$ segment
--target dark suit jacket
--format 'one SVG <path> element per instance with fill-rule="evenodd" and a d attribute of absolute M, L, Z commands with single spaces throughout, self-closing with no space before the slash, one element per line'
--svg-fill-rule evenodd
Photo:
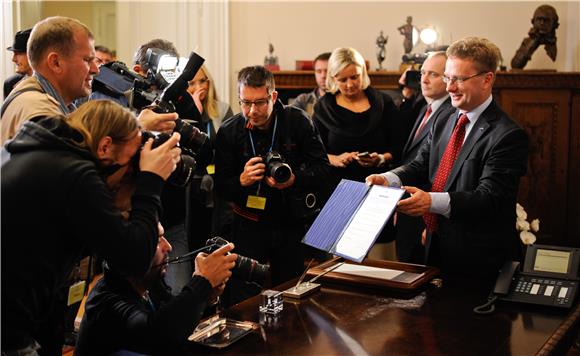
<path fill-rule="evenodd" d="M 439 215 L 439 227 L 433 238 L 429 253 L 439 256 L 439 265 L 443 271 L 452 274 L 463 273 L 496 274 L 504 261 L 518 258 L 521 253 L 520 243 L 515 227 L 516 216 L 515 211 L 516 200 L 520 178 L 526 171 L 528 151 L 528 141 L 526 133 L 502 111 L 493 100 L 476 122 L 465 142 L 453 167 L 444 189 L 450 196 L 451 211 L 449 219 Z M 427 177 L 432 183 L 440 161 L 457 120 L 457 110 L 448 119 L 435 122 L 429 137 L 413 161 L 392 171 L 400 178 L 404 185 L 413 186 Z"/>
<path fill-rule="evenodd" d="M 17 83 L 25 77 L 23 74 L 19 74 L 17 73 L 5 79 L 3 86 L 4 99 L 6 99 Z"/>
<path fill-rule="evenodd" d="M 396 243 L 397 257 L 399 261 L 406 262 L 424 264 L 424 247 L 420 244 L 421 234 L 425 226 L 422 217 L 414 217 L 403 214 L 398 214 L 396 229 Z M 406 164 L 412 161 L 416 156 L 420 148 L 427 140 L 434 122 L 438 120 L 446 121 L 447 119 L 455 110 L 451 104 L 449 96 L 432 114 L 431 117 L 417 137 L 415 139 L 415 134 L 422 121 L 428 105 L 424 105 L 416 119 L 403 150 L 402 159 L 402 163 Z M 421 189 L 429 191 L 431 187 L 429 182 L 417 186 Z"/>

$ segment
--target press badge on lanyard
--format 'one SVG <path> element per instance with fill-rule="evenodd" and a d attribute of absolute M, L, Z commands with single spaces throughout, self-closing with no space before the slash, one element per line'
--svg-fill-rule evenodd
<path fill-rule="evenodd" d="M 249 195 L 247 200 L 246 207 L 255 209 L 264 210 L 265 208 L 266 202 L 266 198 L 255 195 Z"/>
<path fill-rule="evenodd" d="M 215 164 L 209 164 L 206 168 L 207 174 L 212 175 L 216 174 L 215 173 Z M 211 136 L 211 123 L 209 120 L 207 123 L 207 132 L 208 140 L 210 140 Z"/>
<path fill-rule="evenodd" d="M 264 210 L 266 206 L 266 201 L 267 201 L 266 197 L 260 196 L 261 181 L 260 183 L 259 181 L 257 190 L 256 195 L 249 195 L 247 199 L 246 207 L 260 210 Z M 277 115 L 275 119 L 272 137 L 272 141 L 269 150 L 268 148 L 268 153 L 272 151 L 273 146 L 277 129 Z M 250 129 L 249 136 L 251 145 L 254 157 L 257 156 L 251 130 Z"/>

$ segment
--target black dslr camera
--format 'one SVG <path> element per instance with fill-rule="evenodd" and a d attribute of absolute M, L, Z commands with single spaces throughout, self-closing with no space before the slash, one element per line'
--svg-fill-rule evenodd
<path fill-rule="evenodd" d="M 177 112 L 180 117 L 187 117 L 193 113 L 199 114 L 196 108 L 190 106 L 191 97 L 187 92 L 188 83 L 195 75 L 205 60 L 194 52 L 191 52 L 189 59 L 181 74 L 168 85 L 151 108 L 158 113 L 166 113 Z M 173 131 L 180 133 L 181 137 L 179 145 L 182 150 L 181 160 L 176 169 L 169 178 L 169 182 L 178 186 L 185 186 L 189 181 L 196 166 L 195 157 L 207 140 L 208 136 L 196 127 L 182 119 L 179 118 L 175 120 L 176 125 Z M 171 136 L 165 133 L 155 134 L 148 132 L 143 132 L 143 143 L 147 141 L 150 137 L 154 137 L 153 149 L 167 141 Z"/>
<path fill-rule="evenodd" d="M 284 183 L 289 180 L 292 174 L 292 169 L 285 161 L 281 154 L 275 151 L 269 151 L 263 159 L 264 163 L 266 166 L 266 176 L 269 176 L 273 178 L 279 183 Z"/>
<path fill-rule="evenodd" d="M 180 141 L 181 150 L 186 154 L 182 154 L 181 158 L 176 167 L 168 179 L 168 182 L 174 185 L 182 187 L 188 184 L 196 167 L 195 153 L 181 144 L 184 138 L 182 132 L 182 137 Z M 148 131 L 142 131 L 142 145 L 150 138 L 154 139 L 152 146 L 153 149 L 165 143 L 171 136 L 170 134 L 164 133 L 155 134 Z M 140 154 L 135 154 L 135 162 L 137 169 L 139 166 L 139 160 Z"/>
<path fill-rule="evenodd" d="M 232 270 L 232 276 L 248 282 L 254 282 L 258 284 L 263 285 L 269 273 L 269 266 L 259 263 L 255 260 L 238 254 L 238 256 L 235 262 L 235 266 Z M 209 253 L 213 252 L 219 248 L 229 243 L 228 241 L 220 237 L 214 237 L 206 241 L 206 246 L 214 246 L 207 252 Z"/>
<path fill-rule="evenodd" d="M 406 72 L 405 79 L 405 86 L 411 88 L 411 89 L 420 90 L 421 88 L 421 72 L 416 70 L 409 70 Z"/>

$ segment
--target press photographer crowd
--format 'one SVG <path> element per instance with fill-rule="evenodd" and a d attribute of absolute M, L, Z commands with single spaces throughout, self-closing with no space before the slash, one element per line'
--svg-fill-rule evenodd
<path fill-rule="evenodd" d="M 279 100 L 273 73 L 260 64 L 237 70 L 238 114 L 217 97 L 215 85 L 201 55 L 193 52 L 185 59 L 170 41 L 155 38 L 137 48 L 132 64 L 97 57 L 108 49 L 97 45 L 89 28 L 76 19 L 49 16 L 30 29 L 16 33 L 11 51 L 25 54 L 29 68 L 16 83 L 7 83 L 1 110 L 2 278 L 2 355 L 61 355 L 64 344 L 75 345 L 75 355 L 101 355 L 124 351 L 143 354 L 179 352 L 201 319 L 221 308 L 226 308 L 300 275 L 311 258 L 321 262 L 332 256 L 300 243 L 308 229 L 342 179 L 404 188 L 408 194 L 399 202 L 397 219 L 390 219 L 376 242 L 396 242 L 398 261 L 439 266 L 443 274 L 459 275 L 465 270 L 494 280 L 503 261 L 516 259 L 520 249 L 515 227 L 515 201 L 520 177 L 526 172 L 527 134 L 502 111 L 491 95 L 500 56 L 498 48 L 486 39 L 471 37 L 454 42 L 447 50 L 426 54 L 418 70 L 405 72 L 401 78 L 402 103 L 372 87 L 362 55 L 353 48 L 338 48 L 314 60 L 318 88 L 290 106 Z M 103 274 L 86 296 L 79 331 L 74 331 L 74 318 L 94 276 Z M 310 115 L 300 103 L 310 106 Z"/>

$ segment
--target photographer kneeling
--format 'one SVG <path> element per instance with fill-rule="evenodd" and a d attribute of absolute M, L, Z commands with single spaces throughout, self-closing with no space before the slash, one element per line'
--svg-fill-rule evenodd
<path fill-rule="evenodd" d="M 14 138 L 7 143 L 2 151 L 1 193 L 2 197 L 2 352 L 23 351 L 29 354 L 41 353 L 63 343 L 63 336 L 57 327 L 63 318 L 58 291 L 76 263 L 84 256 L 95 252 L 127 276 L 143 276 L 148 270 L 158 242 L 158 223 L 161 206 L 160 197 L 164 183 L 179 162 L 181 150 L 175 146 L 181 137 L 177 133 L 156 149 L 152 149 L 152 138 L 143 144 L 137 120 L 131 112 L 112 102 L 99 100 L 86 103 L 67 117 L 60 116 L 34 119 L 26 122 Z M 137 152 L 140 156 L 135 193 L 132 198 L 132 211 L 127 221 L 123 219 L 120 212 L 114 205 L 112 192 L 106 184 L 106 177 L 130 163 Z"/>
<path fill-rule="evenodd" d="M 163 228 L 160 224 L 158 246 L 151 267 L 145 276 L 138 278 L 125 276 L 114 268 L 105 267 L 104 276 L 95 286 L 88 297 L 75 351 L 75 356 L 98 355 L 107 355 L 115 352 L 126 351 L 148 354 L 166 354 L 178 351 L 185 343 L 197 325 L 206 307 L 222 293 L 237 258 L 236 254 L 228 254 L 233 248 L 233 244 L 227 244 L 210 254 L 200 253 L 195 259 L 195 271 L 193 276 L 176 297 L 172 295 L 163 282 L 163 278 L 169 263 L 169 252 L 173 249 L 163 235 Z"/>
<path fill-rule="evenodd" d="M 330 167 L 320 136 L 303 110 L 283 105 L 277 98 L 273 74 L 261 66 L 243 68 L 238 75 L 238 91 L 242 112 L 227 120 L 218 131 L 216 141 L 216 163 L 215 192 L 223 198 L 234 203 L 234 220 L 229 240 L 235 243 L 237 253 L 257 260 L 261 263 L 270 262 L 273 286 L 300 275 L 304 267 L 301 240 L 305 232 L 305 222 L 303 218 L 315 213 L 316 201 L 304 202 L 305 197 L 311 197 L 326 181 Z M 231 279 L 222 300 L 233 304 L 260 292 L 258 286 Z"/>

